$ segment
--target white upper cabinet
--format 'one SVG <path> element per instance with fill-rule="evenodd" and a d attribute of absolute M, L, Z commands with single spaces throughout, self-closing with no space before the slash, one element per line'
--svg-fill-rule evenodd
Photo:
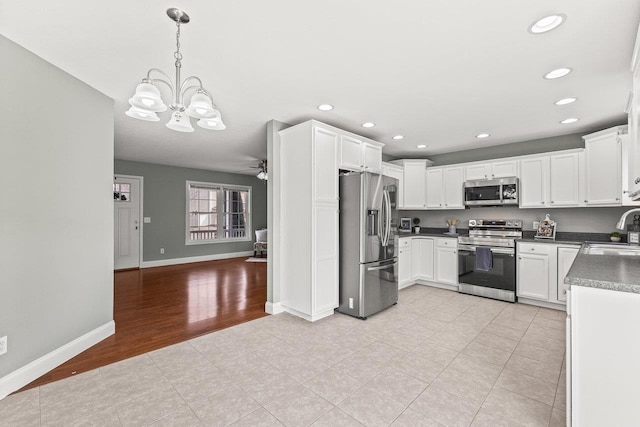
<path fill-rule="evenodd" d="M 437 209 L 444 208 L 443 193 L 442 194 L 443 182 L 443 169 L 439 168 L 428 168 L 426 172 L 426 207 L 432 209 Z"/>
<path fill-rule="evenodd" d="M 363 146 L 363 152 L 364 166 L 367 171 L 378 173 L 382 173 L 382 145 L 376 145 L 368 142 L 364 142 L 362 148 Z"/>
<path fill-rule="evenodd" d="M 517 160 L 503 160 L 501 161 L 486 162 L 467 165 L 465 169 L 466 180 L 493 179 L 518 176 L 517 171 Z"/>
<path fill-rule="evenodd" d="M 464 209 L 463 196 L 464 172 L 464 167 L 449 167 L 444 169 L 443 177 L 444 175 L 443 192 L 445 209 Z"/>
<path fill-rule="evenodd" d="M 363 141 L 349 136 L 341 135 L 340 138 L 340 168 L 352 170 L 359 170 L 364 166 L 362 156 L 362 145 Z"/>
<path fill-rule="evenodd" d="M 366 171 L 378 173 L 382 173 L 382 144 L 372 141 L 367 141 L 348 135 L 340 135 L 340 144 L 339 167 L 342 169 L 357 171 Z"/>
<path fill-rule="evenodd" d="M 639 30 L 633 54 L 632 63 L 632 90 L 629 101 L 628 108 L 629 158 L 628 160 L 629 170 L 627 187 L 633 200 L 640 199 L 640 30 Z"/>
<path fill-rule="evenodd" d="M 580 197 L 580 153 L 564 153 L 550 156 L 550 203 L 552 207 L 565 207 L 578 206 L 581 204 Z"/>
<path fill-rule="evenodd" d="M 621 185 L 622 181 L 621 166 L 621 141 L 619 137 L 622 127 L 615 127 L 592 134 L 584 136 L 585 144 L 585 157 L 586 169 L 585 173 L 586 187 L 585 204 L 589 206 L 620 206 L 622 192 Z"/>
<path fill-rule="evenodd" d="M 402 193 L 402 201 L 401 199 L 399 209 L 425 209 L 426 205 L 426 169 L 432 162 L 425 159 L 407 159 L 392 162 L 395 164 L 401 165 L 404 170 L 404 175 Z"/>
<path fill-rule="evenodd" d="M 506 160 L 500 161 L 492 162 L 492 167 L 491 178 L 518 177 L 517 165 L 518 164 L 516 160 Z"/>
<path fill-rule="evenodd" d="M 537 157 L 527 158 L 520 161 L 520 207 L 526 208 L 543 207 L 549 207 L 548 201 L 549 197 L 548 193 L 549 185 L 549 156 Z"/>
<path fill-rule="evenodd" d="M 426 177 L 426 205 L 427 209 L 464 209 L 463 198 L 464 168 L 461 166 L 449 167 L 427 168 Z"/>
<path fill-rule="evenodd" d="M 480 163 L 478 164 L 473 164 L 466 167 L 466 176 L 468 180 L 475 180 L 486 179 L 490 176 L 491 172 L 491 165 L 488 163 Z"/>

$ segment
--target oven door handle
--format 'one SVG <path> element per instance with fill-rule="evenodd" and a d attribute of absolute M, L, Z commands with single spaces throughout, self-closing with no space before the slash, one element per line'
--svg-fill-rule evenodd
<path fill-rule="evenodd" d="M 512 256 L 512 257 L 515 256 L 515 250 L 510 248 L 490 248 L 492 253 L 499 254 L 504 254 Z M 476 252 L 476 247 L 474 246 L 470 246 L 472 247 L 458 247 L 458 250 L 462 252 Z"/>

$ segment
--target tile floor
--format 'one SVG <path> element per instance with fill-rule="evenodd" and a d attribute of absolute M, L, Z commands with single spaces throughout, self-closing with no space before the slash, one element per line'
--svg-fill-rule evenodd
<path fill-rule="evenodd" d="M 127 426 L 131 425 L 176 426 L 386 426 L 565 426 L 564 313 L 520 304 L 511 304 L 418 285 L 400 291 L 399 304 L 364 321 L 337 314 L 312 324 L 287 314 L 266 317 L 5 398 L 0 403 L 0 426 Z"/>

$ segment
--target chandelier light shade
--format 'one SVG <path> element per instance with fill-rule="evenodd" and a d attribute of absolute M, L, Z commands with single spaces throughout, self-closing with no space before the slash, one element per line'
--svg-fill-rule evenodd
<path fill-rule="evenodd" d="M 197 76 L 191 76 L 181 81 L 180 74 L 183 56 L 180 52 L 180 26 L 189 22 L 191 18 L 184 12 L 175 8 L 167 9 L 167 15 L 177 24 L 175 60 L 175 77 L 173 81 L 167 74 L 156 68 L 150 69 L 141 83 L 137 85 L 134 95 L 129 100 L 130 108 L 125 114 L 130 117 L 146 121 L 159 121 L 157 114 L 171 108 L 173 112 L 170 120 L 166 125 L 167 128 L 181 132 L 195 132 L 190 122 L 190 118 L 199 119 L 197 123 L 199 127 L 210 130 L 222 130 L 226 129 L 219 110 L 215 106 L 211 93 L 203 87 L 202 81 Z M 171 103 L 167 107 L 157 86 L 160 82 L 171 90 Z M 191 99 L 187 108 L 185 100 L 189 95 Z"/>

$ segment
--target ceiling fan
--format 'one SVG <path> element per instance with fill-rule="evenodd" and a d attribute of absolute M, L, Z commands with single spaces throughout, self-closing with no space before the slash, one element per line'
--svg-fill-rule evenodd
<path fill-rule="evenodd" d="M 268 180 L 267 161 L 268 160 L 260 160 L 257 166 L 250 166 L 250 168 L 238 172 L 253 171 L 258 171 L 256 177 L 261 180 L 266 181 Z"/>

